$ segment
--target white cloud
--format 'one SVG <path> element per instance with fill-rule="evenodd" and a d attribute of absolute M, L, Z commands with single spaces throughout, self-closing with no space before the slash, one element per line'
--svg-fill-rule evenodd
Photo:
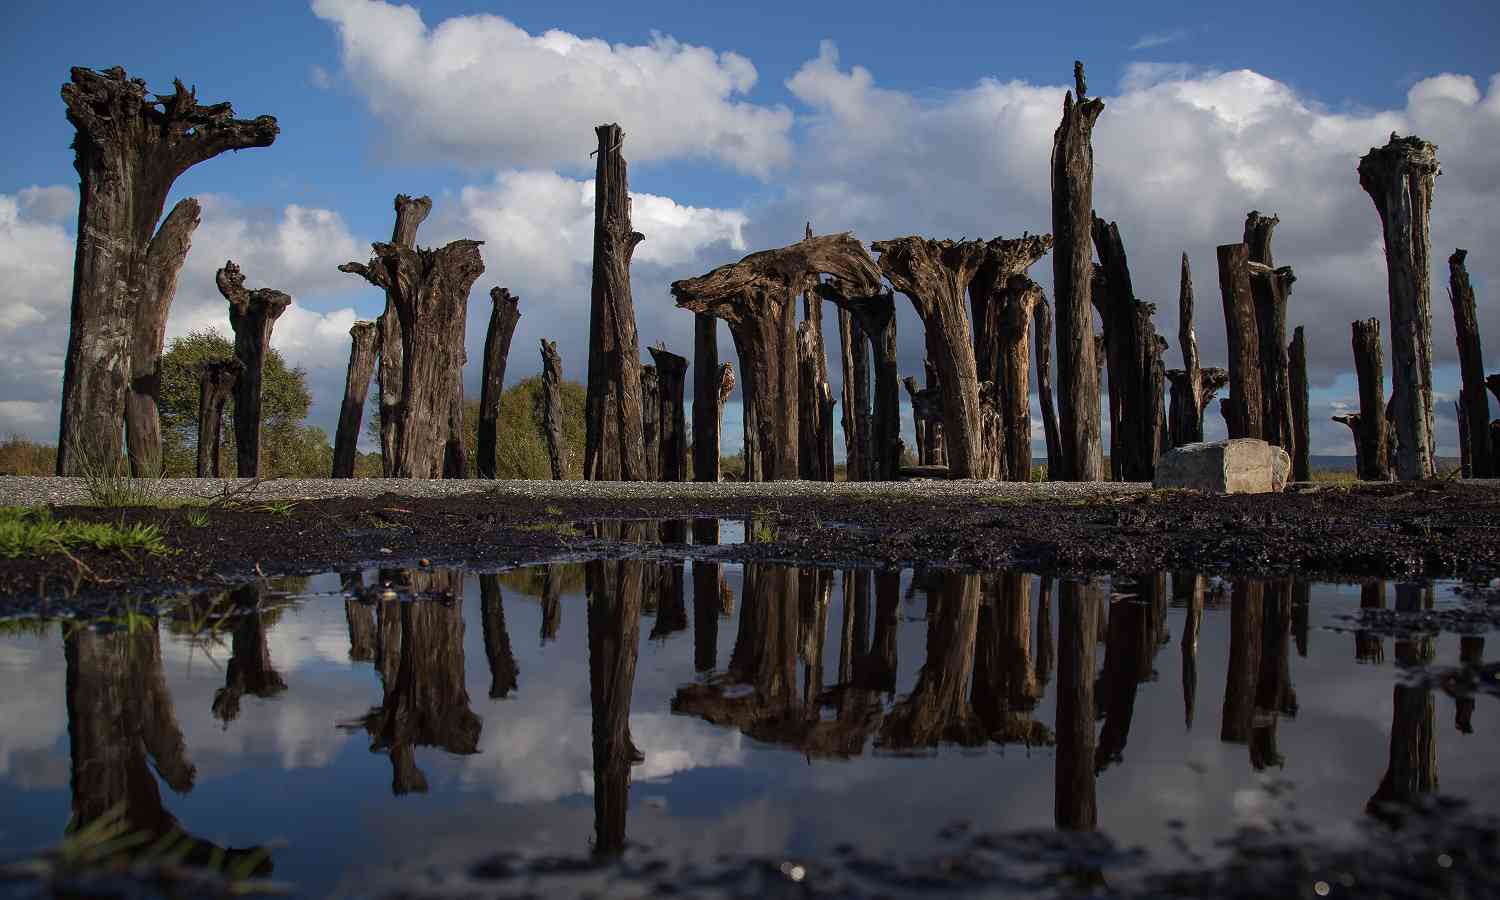
<path fill-rule="evenodd" d="M 789 159 L 791 113 L 783 107 L 764 107 L 744 100 L 758 79 L 754 65 L 740 55 L 682 43 L 659 33 L 646 45 L 612 44 L 554 29 L 534 35 L 495 15 L 455 16 L 429 28 L 415 7 L 372 0 L 313 0 L 313 13 L 337 27 L 345 75 L 388 129 L 387 137 L 409 158 L 435 158 L 464 165 L 575 168 L 588 165 L 595 125 L 616 121 L 625 128 L 631 161 L 695 158 L 718 160 L 742 171 L 763 176 Z"/>
<path fill-rule="evenodd" d="M 1169 31 L 1148 33 L 1144 35 L 1131 45 L 1130 49 L 1134 51 L 1149 49 L 1180 41 L 1188 37 L 1185 29 L 1175 29 Z"/>
<path fill-rule="evenodd" d="M 309 69 L 308 79 L 310 84 L 317 88 L 327 90 L 333 85 L 333 76 L 322 66 L 314 63 Z"/>

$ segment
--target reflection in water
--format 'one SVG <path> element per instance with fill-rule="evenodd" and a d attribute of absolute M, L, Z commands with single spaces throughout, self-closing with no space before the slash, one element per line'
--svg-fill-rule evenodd
<path fill-rule="evenodd" d="M 1377 664 L 1384 662 L 1384 641 L 1379 635 L 1365 630 L 1360 630 L 1355 633 L 1355 657 L 1358 662 Z M 1361 609 L 1386 609 L 1386 584 L 1382 580 L 1362 583 L 1361 590 Z"/>
<path fill-rule="evenodd" d="M 1236 578 L 1233 585 L 1231 599 L 1230 641 L 1221 724 L 1221 740 L 1228 743 L 1247 743 L 1252 729 L 1257 684 L 1261 661 L 1264 624 L 1264 582 Z"/>
<path fill-rule="evenodd" d="M 1290 662 L 1293 599 L 1292 586 L 1289 579 L 1276 579 L 1267 582 L 1263 593 L 1263 628 L 1260 665 L 1257 677 L 1255 705 L 1250 742 L 1251 763 L 1257 770 L 1285 764 L 1277 744 L 1277 729 L 1280 716 L 1294 717 L 1298 709 L 1296 694 L 1291 681 Z"/>
<path fill-rule="evenodd" d="M 985 597 L 978 613 L 972 696 L 973 711 L 988 738 L 998 743 L 1017 743 L 1030 746 L 1050 743 L 1051 736 L 1046 726 L 1031 717 L 1042 695 L 1042 684 L 1033 662 L 1031 625 L 1030 578 L 1022 573 L 996 573 L 981 577 Z"/>
<path fill-rule="evenodd" d="M 1378 814 L 1390 803 L 1409 803 L 1438 787 L 1434 702 L 1430 686 L 1398 684 L 1393 687 L 1393 714 L 1387 771 L 1367 806 L 1369 813 Z M 1432 636 L 1415 636 L 1395 641 L 1396 664 L 1405 667 L 1431 662 L 1436 652 Z M 1396 584 L 1396 610 L 1403 612 L 1413 612 L 1432 608 L 1434 597 L 1432 587 L 1418 584 Z"/>
<path fill-rule="evenodd" d="M 1185 608 L 1184 624 L 1180 642 L 1182 660 L 1181 664 L 1185 727 L 1190 731 L 1193 725 L 1196 702 L 1197 678 L 1197 660 L 1206 589 L 1206 580 L 1203 576 L 1177 571 L 1172 577 L 1173 604 Z"/>
<path fill-rule="evenodd" d="M 1058 659 L 1055 731 L 1056 757 L 1054 818 L 1058 829 L 1089 830 L 1097 827 L 1094 675 L 1098 620 L 1107 595 L 1102 582 L 1090 579 L 1083 581 L 1061 581 L 1058 596 Z"/>
<path fill-rule="evenodd" d="M 631 560 L 589 562 L 586 571 L 588 606 L 587 618 L 594 785 L 595 831 L 594 851 L 602 855 L 616 854 L 624 850 L 631 765 L 643 758 L 631 739 L 629 715 L 637 661 L 645 563 Z M 625 524 L 623 540 L 640 540 L 640 536 L 631 534 L 640 525 Z"/>
<path fill-rule="evenodd" d="M 485 649 L 491 675 L 491 683 L 488 694 L 491 699 L 504 699 L 517 687 L 519 670 L 513 654 L 505 622 L 504 601 L 498 574 L 480 574 L 479 579 L 481 594 L 481 615 Z"/>
<path fill-rule="evenodd" d="M 267 642 L 268 628 L 267 615 L 261 612 L 263 589 L 259 582 L 236 589 L 228 597 L 235 617 L 232 636 L 232 654 L 226 668 L 225 686 L 216 693 L 213 703 L 213 714 L 227 725 L 239 716 L 241 698 L 246 694 L 263 699 L 271 698 L 287 690 L 285 679 L 273 667 Z"/>
<path fill-rule="evenodd" d="M 969 703 L 968 694 L 974 663 L 977 625 L 980 603 L 980 575 L 945 572 L 937 576 L 939 591 L 928 593 L 927 654 L 912 692 L 894 705 L 881 729 L 877 746 L 897 751 L 936 746 L 941 741 L 975 746 L 986 739 Z"/>

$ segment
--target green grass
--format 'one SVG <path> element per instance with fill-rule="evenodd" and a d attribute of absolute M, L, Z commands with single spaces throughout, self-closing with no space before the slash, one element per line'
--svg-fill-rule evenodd
<path fill-rule="evenodd" d="M 559 537 L 566 538 L 578 537 L 582 536 L 582 532 L 571 522 L 539 522 L 514 526 L 517 531 L 542 532 L 552 533 Z"/>
<path fill-rule="evenodd" d="M 138 552 L 154 555 L 165 555 L 174 551 L 166 544 L 158 526 L 148 524 L 100 523 L 53 519 L 50 510 L 15 507 L 0 507 L 0 557 L 10 558 L 46 556 L 78 549 L 91 549 L 128 555 Z"/>
<path fill-rule="evenodd" d="M 776 541 L 778 534 L 778 529 L 774 523 L 780 518 L 780 509 L 774 510 L 764 507 L 757 507 L 752 511 L 750 539 L 752 543 L 771 543 Z"/>
<path fill-rule="evenodd" d="M 193 528 L 201 528 L 207 526 L 209 519 L 207 512 L 201 509 L 189 510 L 186 517 L 188 525 Z"/>

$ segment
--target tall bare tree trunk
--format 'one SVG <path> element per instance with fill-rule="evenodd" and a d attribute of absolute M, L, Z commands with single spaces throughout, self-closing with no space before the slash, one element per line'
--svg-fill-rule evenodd
<path fill-rule="evenodd" d="M 849 311 L 854 321 L 869 340 L 874 378 L 873 408 L 869 430 L 867 476 L 868 480 L 892 480 L 896 478 L 901 464 L 900 412 L 901 382 L 898 369 L 894 297 L 888 290 L 866 295 L 851 295 L 852 288 L 836 280 L 819 288 L 824 298 Z"/>
<path fill-rule="evenodd" d="M 1291 453 L 1295 454 L 1286 334 L 1286 307 L 1295 275 L 1290 267 L 1275 268 L 1272 253 L 1272 236 L 1279 219 L 1252 211 L 1246 217 L 1244 241 L 1249 251 L 1249 265 L 1252 296 L 1254 300 L 1260 357 L 1263 438 Z"/>
<path fill-rule="evenodd" d="M 644 468 L 642 481 L 659 481 L 660 447 L 660 402 L 658 378 L 655 366 L 647 364 L 640 367 L 640 389 L 643 420 L 642 427 L 643 460 Z"/>
<path fill-rule="evenodd" d="M 564 413 L 561 391 L 562 375 L 561 360 L 556 348 L 556 342 L 541 339 L 541 352 L 543 365 L 542 378 L 543 430 L 545 434 L 553 480 L 564 480 L 567 449 L 563 429 Z"/>
<path fill-rule="evenodd" d="M 1225 315 L 1229 354 L 1229 438 L 1264 438 L 1261 356 L 1257 316 L 1251 287 L 1248 246 L 1243 243 L 1218 246 L 1219 281 Z"/>
<path fill-rule="evenodd" d="M 718 401 L 720 382 L 717 335 L 717 321 L 712 315 L 695 313 L 693 405 L 693 469 L 695 481 L 714 483 L 719 480 L 721 443 L 720 435 L 721 413 Z"/>
<path fill-rule="evenodd" d="M 1292 453 L 1292 480 L 1301 482 L 1310 481 L 1310 436 L 1309 393 L 1305 339 L 1303 326 L 1296 326 L 1287 353 L 1289 364 L 1289 387 L 1294 438 L 1294 449 Z"/>
<path fill-rule="evenodd" d="M 485 340 L 481 386 L 477 448 L 477 473 L 479 478 L 494 479 L 496 472 L 497 430 L 500 404 L 504 389 L 504 378 L 510 346 L 520 314 L 519 299 L 504 288 L 498 286 L 491 289 L 492 309 Z"/>
<path fill-rule="evenodd" d="M 130 78 L 118 67 L 101 72 L 75 66 L 60 92 L 74 129 L 74 166 L 80 177 L 80 201 L 67 352 L 64 363 L 57 457 L 57 474 L 74 476 L 87 467 L 116 466 L 121 450 L 121 426 L 127 416 L 127 391 L 134 396 L 132 467 L 137 475 L 160 463 L 159 419 L 153 436 L 152 421 L 158 386 L 161 337 L 177 275 L 198 217 L 196 200 L 181 201 L 159 233 L 155 229 L 176 178 L 195 165 L 230 150 L 270 146 L 279 132 L 275 118 L 235 119 L 229 103 L 199 106 L 194 93 L 175 81 L 173 94 L 148 96 L 144 80 Z"/>
<path fill-rule="evenodd" d="M 1062 450 L 1053 391 L 1051 372 L 1052 332 L 1052 316 L 1050 307 L 1044 295 L 1039 297 L 1033 312 L 1033 343 L 1035 348 L 1038 398 L 1042 416 L 1048 458 L 1047 473 L 1049 480 L 1054 480 L 1054 463 L 1060 464 Z"/>
<path fill-rule="evenodd" d="M 200 393 L 198 413 L 196 477 L 221 477 L 221 436 L 225 408 L 234 391 L 236 382 L 243 368 L 238 359 L 228 359 L 206 363 L 200 376 Z"/>
<path fill-rule="evenodd" d="M 259 451 L 261 430 L 262 383 L 265 356 L 270 347 L 270 338 L 274 323 L 290 304 L 291 298 L 283 292 L 267 288 L 248 290 L 244 287 L 245 279 L 238 266 L 231 260 L 215 274 L 218 289 L 229 303 L 229 319 L 235 338 L 235 353 L 243 368 L 237 380 L 234 416 L 238 478 L 253 478 L 258 476 Z"/>
<path fill-rule="evenodd" d="M 687 480 L 688 454 L 684 400 L 688 360 L 659 346 L 648 348 L 655 362 L 657 371 L 659 403 L 657 419 L 659 424 L 659 449 L 658 480 L 678 483 Z"/>
<path fill-rule="evenodd" d="M 1031 459 L 1029 399 L 1030 331 L 1034 305 L 1043 299 L 1042 291 L 1024 273 L 1052 247 L 1051 235 L 1027 235 L 1020 239 L 997 238 L 988 242 L 986 256 L 969 287 L 978 379 L 994 383 L 1001 413 L 1001 444 L 989 451 L 999 456 L 998 478 L 1015 481 L 1029 480 Z"/>
<path fill-rule="evenodd" d="M 838 311 L 842 391 L 842 426 L 846 449 L 846 481 L 871 481 L 870 411 L 869 350 L 863 330 L 847 309 L 840 307 Z"/>
<path fill-rule="evenodd" d="M 1463 429 L 1469 449 L 1471 477 L 1488 478 L 1496 474 L 1489 437 L 1489 416 L 1480 337 L 1477 321 L 1475 297 L 1465 263 L 1467 250 L 1457 248 L 1449 258 L 1450 280 L 1450 297 L 1454 312 L 1457 345 L 1462 378 L 1461 403 L 1467 428 Z"/>
<path fill-rule="evenodd" d="M 1104 329 L 1111 414 L 1111 475 L 1119 481 L 1150 481 L 1154 476 L 1160 427 L 1157 415 L 1156 364 L 1160 356 L 1152 319 L 1156 305 L 1136 299 L 1123 243 L 1116 223 L 1092 218 L 1092 237 L 1102 264 L 1095 269 L 1097 283 L 1091 288 L 1093 305 L 1099 310 Z"/>
<path fill-rule="evenodd" d="M 1181 257 L 1179 300 L 1179 342 L 1184 368 L 1165 372 L 1171 384 L 1171 399 L 1169 411 L 1169 429 L 1172 446 L 1182 446 L 1203 441 L 1203 424 L 1202 419 L 1204 407 L 1202 376 L 1195 331 L 1193 326 L 1194 298 L 1189 261 L 1185 251 Z"/>
<path fill-rule="evenodd" d="M 350 328 L 351 351 L 335 444 L 332 478 L 353 478 L 362 416 L 376 359 L 376 323 L 369 321 L 358 321 Z"/>
<path fill-rule="evenodd" d="M 1390 475 L 1387 465 L 1387 442 L 1391 437 L 1386 426 L 1386 404 L 1384 392 L 1384 364 L 1380 333 L 1380 319 L 1373 318 L 1352 322 L 1352 345 L 1360 398 L 1360 406 L 1357 441 L 1359 448 L 1357 456 L 1361 467 L 1359 474 L 1360 480 L 1387 481 Z"/>

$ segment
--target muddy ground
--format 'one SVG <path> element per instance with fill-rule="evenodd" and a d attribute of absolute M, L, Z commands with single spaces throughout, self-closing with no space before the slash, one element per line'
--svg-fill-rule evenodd
<path fill-rule="evenodd" d="M 637 548 L 595 537 L 591 523 L 602 520 L 703 516 L 750 519 L 745 544 L 691 550 L 731 560 L 777 560 L 840 565 L 938 565 L 985 569 L 1013 566 L 1044 574 L 1141 573 L 1168 569 L 1251 576 L 1289 574 L 1326 579 L 1445 576 L 1484 579 L 1500 574 L 1500 486 L 1439 481 L 1423 483 L 1318 486 L 1276 495 L 1212 497 L 1182 491 L 1060 499 L 934 497 L 930 502 L 874 497 L 693 500 L 552 498 L 543 502 L 486 494 L 424 499 L 397 495 L 219 507 L 112 509 L 60 506 L 53 511 L 59 517 L 158 524 L 174 553 L 169 556 L 127 556 L 94 552 L 0 561 L 0 615 L 59 606 L 95 605 L 111 597 L 204 589 L 259 576 L 292 575 L 369 565 L 454 565 L 493 569 L 566 555 L 641 552 Z"/>

